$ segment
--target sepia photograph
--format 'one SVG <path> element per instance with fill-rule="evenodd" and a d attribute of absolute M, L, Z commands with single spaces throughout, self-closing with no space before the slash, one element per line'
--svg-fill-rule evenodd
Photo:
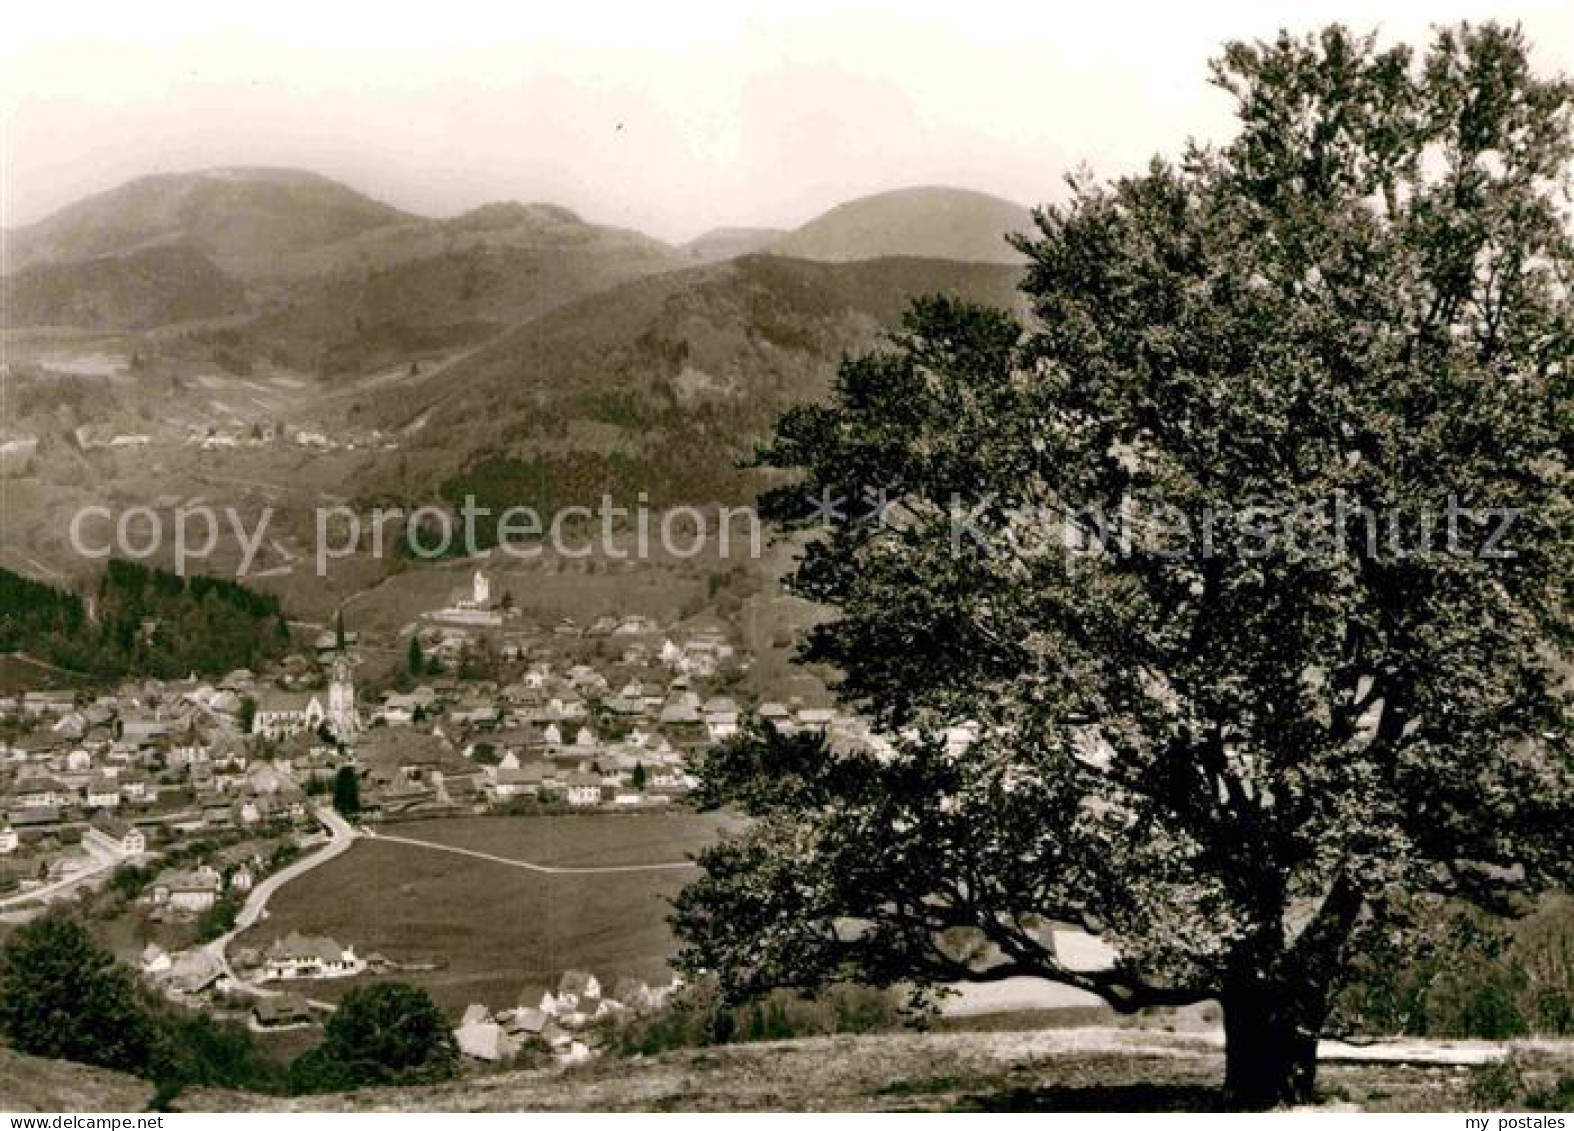
<path fill-rule="evenodd" d="M 0 48 L 0 1130 L 111 1131 L 498 1113 L 1055 1113 L 1075 1128 L 1185 1119 L 1426 1115 L 1451 1131 L 1569 1131 L 1574 1107 L 1574 8 L 1565 0 L 1213 0 L 1075 5 L 919 0 L 388 4 L 67 2 L 6 11 Z"/>

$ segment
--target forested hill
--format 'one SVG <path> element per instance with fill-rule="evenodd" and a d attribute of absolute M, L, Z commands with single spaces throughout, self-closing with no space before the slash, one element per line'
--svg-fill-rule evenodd
<path fill-rule="evenodd" d="M 287 623 L 278 599 L 229 580 L 197 576 L 188 578 L 132 562 L 111 560 L 99 582 L 92 610 L 82 597 L 0 569 L 0 652 L 22 652 L 64 668 L 101 676 L 140 674 L 169 678 L 190 674 L 213 675 L 240 668 L 256 668 L 286 652 L 289 641 Z"/>

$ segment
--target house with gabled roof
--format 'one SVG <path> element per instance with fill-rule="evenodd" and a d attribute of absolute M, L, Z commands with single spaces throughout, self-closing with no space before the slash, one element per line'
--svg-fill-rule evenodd
<path fill-rule="evenodd" d="M 142 830 L 126 821 L 112 815 L 106 811 L 100 810 L 92 818 L 84 834 L 85 840 L 109 851 L 130 856 L 139 855 L 146 850 L 146 837 Z"/>
<path fill-rule="evenodd" d="M 166 984 L 178 993 L 187 994 L 199 993 L 215 985 L 224 975 L 224 968 L 217 956 L 203 948 L 194 948 L 180 953 L 174 957 L 172 966 L 165 976 Z"/>
<path fill-rule="evenodd" d="M 602 778 L 595 774 L 581 771 L 568 774 L 564 782 L 565 798 L 570 806 L 585 807 L 599 805 L 603 799 L 602 788 Z"/>
<path fill-rule="evenodd" d="M 222 889 L 222 881 L 218 872 L 210 867 L 203 865 L 190 871 L 168 870 L 159 874 L 150 886 L 151 900 L 156 905 L 166 905 L 176 910 L 187 912 L 203 912 L 214 906 Z"/>
<path fill-rule="evenodd" d="M 453 1033 L 455 1042 L 461 1054 L 467 1057 L 487 1063 L 496 1063 L 516 1055 L 520 1049 L 519 1041 L 500 1024 L 490 1020 L 478 1021 L 467 1021 L 455 1029 Z"/>
<path fill-rule="evenodd" d="M 352 976 L 364 970 L 365 964 L 355 954 L 353 947 L 343 947 L 329 936 L 309 936 L 293 930 L 288 935 L 274 941 L 264 953 L 262 977 L 269 980 L 333 978 Z"/>
<path fill-rule="evenodd" d="M 75 803 L 77 799 L 76 792 L 57 779 L 46 776 L 38 776 L 18 782 L 13 792 L 13 801 L 18 808 L 28 810 L 60 809 Z"/>
<path fill-rule="evenodd" d="M 300 995 L 288 993 L 257 997 L 252 1007 L 252 1016 L 257 1026 L 267 1029 L 277 1029 L 300 1026 L 312 1023 L 314 1019 L 309 1003 Z"/>

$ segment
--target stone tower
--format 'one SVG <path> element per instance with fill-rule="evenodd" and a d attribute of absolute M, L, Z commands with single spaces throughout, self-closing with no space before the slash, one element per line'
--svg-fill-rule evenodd
<path fill-rule="evenodd" d="M 353 682 L 353 666 L 348 655 L 342 651 L 334 655 L 330 672 L 327 719 L 330 727 L 341 740 L 347 738 L 356 728 L 357 723 Z"/>
<path fill-rule="evenodd" d="M 483 608 L 488 606 L 490 602 L 490 584 L 483 572 L 477 569 L 473 581 L 473 602 L 475 606 Z"/>

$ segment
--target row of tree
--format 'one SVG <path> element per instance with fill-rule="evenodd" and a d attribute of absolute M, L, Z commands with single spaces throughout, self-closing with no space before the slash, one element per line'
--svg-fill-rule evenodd
<path fill-rule="evenodd" d="M 425 991 L 395 981 L 351 990 L 325 1024 L 323 1042 L 286 1066 L 270 1059 L 245 1028 L 218 1021 L 206 1014 L 174 1009 L 144 990 L 130 969 L 116 961 L 77 920 L 52 913 L 21 927 L 0 946 L 0 1034 L 16 1050 L 35 1056 L 64 1059 L 130 1073 L 154 1081 L 165 1103 L 182 1088 L 196 1086 L 230 1087 L 267 1092 L 309 1092 L 379 1085 L 429 1083 L 454 1075 L 459 1055 L 447 1022 Z"/>

